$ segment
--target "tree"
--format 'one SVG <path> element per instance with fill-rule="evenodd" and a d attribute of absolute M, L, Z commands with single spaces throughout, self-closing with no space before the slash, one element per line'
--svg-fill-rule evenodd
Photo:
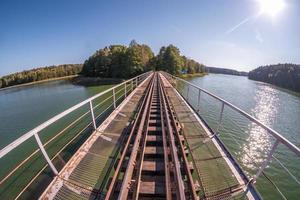
<path fill-rule="evenodd" d="M 154 56 L 154 55 L 150 47 L 146 45 L 142 45 L 136 44 L 136 45 L 129 47 L 127 51 L 127 65 L 129 66 L 130 74 L 132 75 L 136 75 L 142 73 L 147 67 L 149 62 Z"/>
<path fill-rule="evenodd" d="M 0 80 L 0 88 L 21 84 L 38 81 L 47 79 L 52 78 L 61 77 L 70 75 L 74 75 L 80 73 L 82 70 L 82 64 L 65 64 L 67 65 L 63 65 L 44 67 L 38 68 L 21 72 L 19 72 L 5 76 L 3 76 Z"/>
<path fill-rule="evenodd" d="M 133 47 L 134 46 L 139 44 L 137 43 L 136 40 L 135 41 L 134 39 L 130 42 L 129 47 Z"/>
<path fill-rule="evenodd" d="M 132 77 L 146 71 L 151 70 L 164 70 L 172 74 L 178 74 L 185 70 L 189 72 L 189 73 L 204 72 L 204 66 L 193 60 L 180 55 L 179 49 L 173 45 L 165 46 L 161 47 L 159 54 L 155 57 L 150 47 L 144 44 L 139 44 L 134 40 L 132 40 L 129 45 L 129 47 L 121 45 L 112 45 L 103 49 L 97 51 L 84 62 L 83 69 L 83 74 L 90 76 L 110 77 L 115 78 L 127 78 Z"/>
<path fill-rule="evenodd" d="M 265 82 L 279 86 L 288 89 L 295 91 L 300 92 L 300 65 L 285 63 L 287 64 L 282 64 L 272 65 L 262 66 L 249 72 L 248 77 L 250 79 Z"/>
<path fill-rule="evenodd" d="M 141 45 L 132 40 L 129 47 L 121 45 L 112 45 L 99 50 L 88 59 L 84 62 L 83 69 L 83 74 L 90 76 L 110 77 L 115 78 L 128 78 L 136 75 L 141 73 L 145 71 L 149 68 L 149 62 L 154 56 L 153 52 L 149 46 L 143 44 Z"/>
<path fill-rule="evenodd" d="M 180 52 L 178 48 L 172 45 L 169 45 L 169 46 L 161 48 L 159 53 L 157 57 L 157 68 L 161 70 L 164 70 L 172 74 L 178 74 L 180 73 L 184 63 L 182 56 L 180 56 Z"/>

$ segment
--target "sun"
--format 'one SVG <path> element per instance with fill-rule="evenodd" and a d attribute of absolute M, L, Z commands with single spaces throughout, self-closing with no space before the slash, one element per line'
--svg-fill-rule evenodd
<path fill-rule="evenodd" d="M 271 16 L 271 17 L 275 17 L 278 13 L 284 9 L 285 5 L 285 4 L 284 0 L 258 0 L 258 1 L 260 8 L 260 14 L 265 14 Z"/>

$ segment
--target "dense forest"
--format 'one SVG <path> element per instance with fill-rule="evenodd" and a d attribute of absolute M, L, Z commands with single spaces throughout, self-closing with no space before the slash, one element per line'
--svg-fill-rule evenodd
<path fill-rule="evenodd" d="M 250 71 L 248 75 L 249 79 L 260 81 L 276 85 L 277 86 L 281 87 L 295 91 L 300 92 L 300 65 L 292 64 L 276 64 L 278 65 L 273 65 L 263 66 L 258 68 L 251 71 Z"/>
<path fill-rule="evenodd" d="M 1 77 L 0 78 L 0 88 L 8 87 L 10 86 L 27 83 L 39 81 L 54 78 L 62 77 L 66 76 L 75 75 L 81 72 L 82 70 L 82 64 L 66 64 L 62 65 L 54 66 L 43 67 L 16 73 Z"/>
<path fill-rule="evenodd" d="M 153 52 L 149 46 L 144 44 L 139 44 L 134 40 L 130 42 L 129 46 L 121 45 L 111 45 L 102 49 L 99 49 L 82 64 L 68 64 L 56 66 L 43 67 L 16 73 L 1 77 L 0 80 L 0 88 L 21 84 L 39 81 L 54 78 L 72 75 L 79 74 L 89 77 L 112 78 L 129 78 L 150 70 L 163 70 L 176 75 L 183 73 L 193 74 L 196 73 L 201 73 L 205 72 L 205 66 L 193 60 L 181 55 L 179 49 L 173 45 L 165 46 L 161 47 L 159 54 L 155 56 Z"/>
<path fill-rule="evenodd" d="M 197 73 L 201 73 L 205 72 L 205 66 L 193 60 L 181 55 L 179 49 L 173 45 L 170 45 L 166 47 L 162 46 L 158 54 L 154 59 L 153 64 L 156 70 L 161 70 L 166 71 L 172 74 L 176 74 L 177 75 L 181 73 L 187 73 L 192 74 Z"/>
<path fill-rule="evenodd" d="M 153 58 L 154 54 L 149 46 L 143 44 L 143 45 L 138 44 L 133 40 L 128 47 L 124 45 L 112 45 L 108 47 L 98 50 L 84 62 L 82 73 L 83 75 L 97 77 L 120 78 L 125 78 L 129 77 L 134 76 L 150 69 L 150 62 Z"/>
<path fill-rule="evenodd" d="M 150 47 L 144 44 L 139 44 L 133 40 L 128 47 L 123 45 L 113 45 L 104 48 L 97 51 L 90 57 L 84 63 L 82 73 L 87 76 L 94 76 L 116 78 L 127 78 L 132 77 L 143 72 L 151 70 L 163 70 L 173 74 L 180 74 L 181 72 L 194 73 L 200 73 L 205 71 L 205 66 L 193 60 L 181 55 L 179 49 L 172 45 L 166 47 L 162 46 L 157 56 L 156 57 Z"/>
<path fill-rule="evenodd" d="M 209 73 L 225 74 L 234 75 L 243 76 L 247 76 L 248 74 L 249 73 L 245 72 L 229 69 L 223 68 L 211 67 L 207 67 L 206 65 L 206 71 Z"/>

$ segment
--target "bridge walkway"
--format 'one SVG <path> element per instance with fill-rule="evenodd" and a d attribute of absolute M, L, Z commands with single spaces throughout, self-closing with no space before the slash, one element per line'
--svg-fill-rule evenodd
<path fill-rule="evenodd" d="M 165 77 L 161 77 L 164 79 L 164 85 L 168 97 L 171 103 L 174 112 L 180 124 L 182 132 L 187 143 L 187 152 L 189 160 L 192 161 L 195 167 L 195 171 L 192 175 L 199 181 L 200 192 L 199 196 L 202 198 L 211 199 L 249 199 L 244 191 L 245 183 L 235 170 L 225 152 L 214 138 L 211 139 L 212 133 L 187 103 Z"/>
<path fill-rule="evenodd" d="M 133 91 L 120 105 L 117 109 L 113 111 L 109 117 L 105 120 L 80 148 L 52 182 L 45 191 L 40 199 L 88 199 L 99 198 L 105 191 L 105 187 L 109 178 L 110 174 L 108 173 L 113 167 L 118 158 L 118 153 L 127 135 L 127 131 L 134 117 L 135 111 L 143 96 L 149 81 L 149 77 Z"/>
<path fill-rule="evenodd" d="M 122 151 L 122 147 L 128 136 L 128 131 L 133 123 L 136 110 L 145 94 L 145 90 L 151 78 L 151 75 L 126 98 L 126 99 L 92 135 L 76 153 L 45 191 L 40 199 L 85 199 L 104 198 L 116 165 Z M 176 117 L 186 145 L 186 154 L 191 164 L 192 173 L 195 185 L 200 199 L 255 199 L 247 189 L 245 181 L 240 174 L 224 150 L 215 138 L 211 137 L 213 133 L 208 129 L 200 118 L 196 114 L 165 77 L 160 74 L 167 97 L 173 112 Z"/>

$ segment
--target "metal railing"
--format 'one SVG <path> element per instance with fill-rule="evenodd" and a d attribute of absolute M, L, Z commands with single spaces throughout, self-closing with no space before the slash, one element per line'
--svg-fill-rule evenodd
<path fill-rule="evenodd" d="M 8 154 L 30 139 L 34 137 L 35 140 L 38 147 L 34 152 L 20 162 L 15 165 L 8 173 L 1 178 L 0 183 L 0 187 L 11 177 L 16 173 L 19 168 L 20 168 L 33 157 L 39 150 L 46 161 L 46 164 L 39 172 L 34 178 L 35 179 L 48 165 L 50 168 L 54 175 L 58 175 L 59 171 L 54 165 L 53 160 L 64 148 L 72 142 L 74 138 L 78 136 L 77 134 L 61 149 L 57 149 L 58 153 L 53 157 L 51 159 L 45 147 L 47 144 L 51 142 L 63 133 L 67 129 L 71 126 L 79 121 L 90 112 L 90 122 L 85 128 L 91 125 L 95 131 L 97 128 L 96 119 L 101 116 L 107 112 L 109 108 L 116 109 L 117 105 L 120 100 L 124 99 L 141 83 L 152 73 L 147 71 L 146 73 L 142 74 L 131 79 L 125 81 L 93 96 L 75 105 L 59 114 L 55 116 L 43 123 L 26 133 L 2 149 L 0 151 L 0 160 L 4 158 L 9 156 Z M 69 125 L 65 127 L 62 131 L 54 135 L 53 137 L 43 144 L 40 137 L 39 133 L 43 130 L 56 122 L 66 116 L 73 112 L 78 110 L 87 105 L 89 106 L 89 111 L 86 112 L 74 121 Z M 95 116 L 94 109 L 108 102 L 110 99 L 112 103 L 108 105 L 99 115 Z M 106 98 L 95 106 L 93 106 L 93 101 L 101 97 L 105 97 Z M 33 181 L 32 179 L 27 185 L 17 196 L 12 198 L 18 198 Z M 4 165 L 0 166 L 0 170 Z"/>
<path fill-rule="evenodd" d="M 194 101 L 194 105 L 193 108 L 202 119 L 201 113 L 199 114 L 200 109 L 201 95 L 203 93 L 216 100 L 221 104 L 220 112 L 218 118 L 216 122 L 216 129 L 210 139 L 214 138 L 219 136 L 224 116 L 224 108 L 227 107 L 240 114 L 251 122 L 255 124 L 265 130 L 268 135 L 272 136 L 275 140 L 268 152 L 265 152 L 267 156 L 261 163 L 258 167 L 257 171 L 253 175 L 247 176 L 249 183 L 255 185 L 258 178 L 259 178 L 263 173 L 265 177 L 264 171 L 270 163 L 273 158 L 276 161 L 299 186 L 300 182 L 296 176 L 281 162 L 275 157 L 274 153 L 277 148 L 278 150 L 278 145 L 281 144 L 288 148 L 292 152 L 299 158 L 300 156 L 300 149 L 279 133 L 239 108 L 225 100 L 198 86 L 185 80 L 165 72 L 162 72 L 167 79 L 176 86 L 180 83 L 184 84 L 184 89 L 180 90 L 176 89 L 191 106 L 191 97 Z M 276 184 L 267 177 L 266 177 L 276 189 L 283 199 L 287 199 L 283 193 L 276 185 Z M 234 140 L 236 142 L 240 145 L 235 137 L 235 136 L 230 135 Z M 236 124 L 232 119 L 228 119 L 232 122 Z M 193 88 L 194 93 L 190 93 Z M 195 104 L 195 100 L 197 101 Z M 243 129 L 240 130 L 244 131 Z"/>

